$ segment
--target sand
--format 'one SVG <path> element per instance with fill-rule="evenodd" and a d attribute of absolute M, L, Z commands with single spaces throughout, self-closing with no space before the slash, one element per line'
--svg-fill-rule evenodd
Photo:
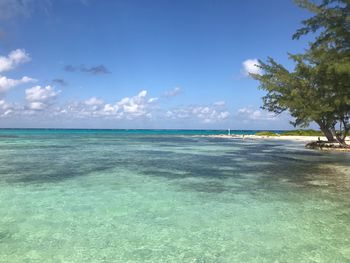
<path fill-rule="evenodd" d="M 320 136 L 286 136 L 282 135 L 276 136 L 270 136 L 250 135 L 227 135 L 221 134 L 223 135 L 202 135 L 199 137 L 203 137 L 222 138 L 231 138 L 250 139 L 256 139 L 275 140 L 283 140 L 298 141 L 307 143 L 319 140 L 319 139 L 323 141 L 327 141 L 326 137 Z M 350 137 L 348 137 L 346 141 L 350 143 Z"/>

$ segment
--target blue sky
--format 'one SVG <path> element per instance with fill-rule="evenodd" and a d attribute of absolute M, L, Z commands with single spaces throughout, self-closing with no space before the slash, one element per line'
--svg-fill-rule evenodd
<path fill-rule="evenodd" d="M 306 47 L 307 39 L 296 41 L 291 39 L 291 35 L 300 27 L 300 21 L 310 16 L 307 12 L 298 8 L 291 0 L 248 0 L 242 1 L 176 0 L 146 0 L 115 1 L 81 0 L 46 0 L 38 1 L 0 0 L 0 127 L 125 128 L 174 128 L 291 129 L 287 114 L 277 117 L 260 109 L 264 92 L 258 90 L 258 83 L 247 76 L 246 71 L 254 71 L 256 58 L 264 60 L 269 56 L 290 67 L 286 52 L 297 53 Z"/>

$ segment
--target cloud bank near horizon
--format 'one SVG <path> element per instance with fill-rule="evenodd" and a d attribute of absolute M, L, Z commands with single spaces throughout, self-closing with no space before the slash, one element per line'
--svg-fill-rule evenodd
<path fill-rule="evenodd" d="M 109 98 L 108 102 L 98 96 L 92 96 L 84 100 L 68 100 L 61 97 L 63 91 L 52 85 L 41 85 L 37 79 L 26 76 L 16 79 L 9 78 L 3 74 L 31 60 L 30 55 L 23 49 L 17 49 L 4 56 L 0 56 L 0 106 L 0 116 L 3 120 L 23 122 L 30 121 L 34 123 L 45 123 L 45 121 L 57 121 L 58 125 L 66 123 L 74 123 L 74 121 L 84 121 L 84 123 L 104 121 L 126 123 L 138 123 L 143 124 L 150 123 L 168 126 L 172 123 L 178 123 L 186 127 L 222 126 L 229 127 L 233 124 L 244 124 L 264 122 L 276 122 L 277 117 L 250 106 L 238 109 L 236 112 L 232 112 L 224 100 L 215 101 L 211 103 L 202 104 L 198 103 L 187 105 L 167 106 L 167 99 L 181 95 L 183 90 L 178 86 L 170 90 L 165 90 L 158 96 L 150 96 L 150 91 L 145 89 L 141 90 L 136 94 L 118 99 Z M 4 99 L 10 90 L 21 85 L 27 85 L 38 81 L 38 85 L 26 88 L 23 95 L 25 102 L 11 102 Z M 94 74 L 105 74 L 109 72 L 104 66 L 88 68 L 84 66 L 75 67 L 71 66 L 65 69 L 72 72 L 79 71 Z M 259 72 L 255 66 L 258 60 L 247 60 L 243 62 L 246 72 Z M 62 87 L 66 86 L 67 80 L 56 78 L 52 82 Z"/>

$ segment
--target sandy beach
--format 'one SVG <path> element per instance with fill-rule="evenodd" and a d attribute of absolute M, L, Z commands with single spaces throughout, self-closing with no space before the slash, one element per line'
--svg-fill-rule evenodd
<path fill-rule="evenodd" d="M 247 139 L 251 139 L 278 140 L 283 140 L 298 141 L 307 143 L 319 140 L 319 139 L 323 141 L 327 141 L 326 137 L 322 136 L 288 136 L 284 135 L 270 136 L 250 135 L 238 135 L 234 134 L 230 135 L 226 134 L 227 135 L 224 134 L 220 135 L 198 135 L 201 137 L 221 138 L 225 138 L 229 139 L 230 138 Z M 350 143 L 350 136 L 349 138 L 348 136 L 346 141 Z"/>
<path fill-rule="evenodd" d="M 201 137 L 221 138 L 225 138 L 230 139 L 228 138 L 248 139 L 259 139 L 278 140 L 288 140 L 295 141 L 308 142 L 317 141 L 319 137 L 320 139 L 321 140 L 326 140 L 326 138 L 325 137 L 311 136 L 282 136 L 284 135 L 278 136 L 270 136 L 250 135 L 235 135 L 237 134 L 227 135 L 224 134 L 220 135 L 198 135 Z"/>

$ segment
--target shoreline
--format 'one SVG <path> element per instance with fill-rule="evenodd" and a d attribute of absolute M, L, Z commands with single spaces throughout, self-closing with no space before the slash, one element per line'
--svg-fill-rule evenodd
<path fill-rule="evenodd" d="M 323 141 L 327 141 L 326 137 L 322 136 L 314 136 L 284 135 L 271 136 L 265 135 L 244 135 L 234 134 L 230 135 L 226 134 L 227 135 L 223 134 L 219 135 L 199 135 L 195 137 L 199 137 L 215 138 L 232 139 L 240 139 L 244 140 L 248 139 L 253 140 L 267 140 L 276 141 L 281 140 L 297 142 L 302 142 L 306 144 L 319 141 L 319 140 Z M 325 147 L 314 150 L 329 151 L 335 151 L 350 152 L 350 148 L 345 148 L 341 147 L 340 148 L 338 143 L 334 143 L 334 147 Z M 350 138 L 348 137 L 347 137 L 346 141 L 349 145 L 350 143 Z"/>
<path fill-rule="evenodd" d="M 320 139 L 321 140 L 326 140 L 326 137 L 320 136 L 312 136 L 286 135 L 278 135 L 274 136 L 262 135 L 252 135 L 232 134 L 231 135 L 225 134 L 220 134 L 218 135 L 198 135 L 195 137 L 202 137 L 219 138 L 223 138 L 228 139 L 232 138 L 239 139 L 257 139 L 278 140 L 288 140 L 295 141 L 308 142 L 317 141 L 319 137 Z"/>

